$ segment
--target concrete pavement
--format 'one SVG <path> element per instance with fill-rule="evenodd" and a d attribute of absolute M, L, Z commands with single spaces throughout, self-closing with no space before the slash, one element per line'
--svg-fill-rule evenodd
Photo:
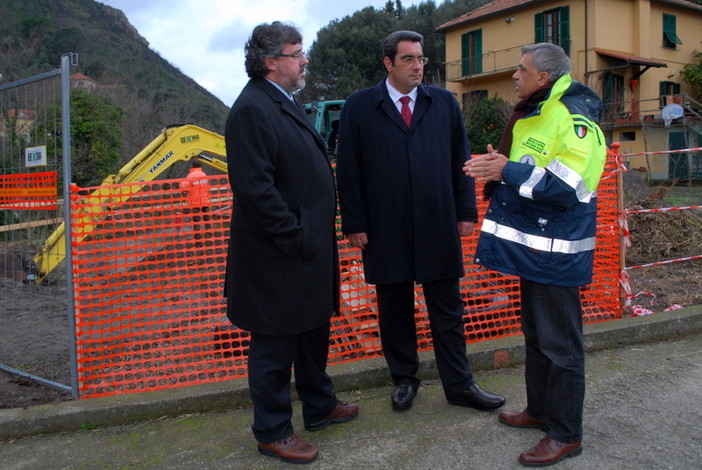
<path fill-rule="evenodd" d="M 245 379 L 165 391 L 75 401 L 23 409 L 0 410 L 0 469 L 280 469 L 292 466 L 258 454 L 250 429 L 252 419 Z M 702 468 L 702 305 L 648 316 L 586 325 L 587 369 L 584 454 L 558 463 L 556 469 L 681 469 Z M 422 386 L 412 409 L 404 412 L 391 411 L 389 379 L 383 359 L 361 361 L 330 367 L 340 399 L 359 402 L 361 411 L 357 419 L 313 433 L 304 431 L 297 402 L 293 421 L 299 436 L 320 448 L 320 456 L 307 469 L 524 469 L 517 461 L 518 454 L 538 442 L 544 432 L 509 428 L 497 422 L 498 411 L 485 412 L 448 405 L 435 371 L 432 352 L 422 353 Z M 518 336 L 470 344 L 468 348 L 477 381 L 486 389 L 508 397 L 505 409 L 520 410 L 525 406 L 522 337 Z"/>

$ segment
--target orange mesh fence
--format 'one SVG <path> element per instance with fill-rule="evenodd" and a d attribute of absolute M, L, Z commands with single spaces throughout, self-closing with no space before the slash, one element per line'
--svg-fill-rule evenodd
<path fill-rule="evenodd" d="M 245 342 L 226 325 L 225 303 L 222 296 L 231 202 L 227 177 L 212 177 L 210 181 L 214 197 L 209 212 L 205 213 L 188 205 L 188 197 L 175 180 L 82 189 L 74 188 L 72 199 L 72 235 L 79 389 L 81 397 L 87 397 L 167 388 L 239 377 L 245 374 Z"/>
<path fill-rule="evenodd" d="M 81 398 L 155 390 L 245 377 L 249 334 L 231 325 L 226 318 L 226 302 L 222 295 L 231 208 L 231 196 L 226 176 L 209 177 L 214 197 L 206 213 L 190 206 L 178 180 L 87 188 L 73 188 L 71 206 L 78 379 Z M 338 363 L 382 356 L 374 287 L 365 283 L 360 252 L 350 247 L 339 233 L 342 309 L 341 315 L 332 318 L 329 362 Z M 519 334 L 519 292 L 517 279 L 477 267 L 472 260 L 478 228 L 474 236 L 464 238 L 466 273 L 461 285 L 466 306 L 465 325 L 468 342 Z M 619 269 L 619 241 L 616 178 L 603 181 L 599 192 L 600 214 L 594 283 L 582 292 L 586 323 L 620 318 Z M 422 290 L 416 289 L 416 316 L 419 345 L 422 350 L 431 349 L 431 336 Z M 485 203 L 481 202 L 480 213 L 485 212 Z"/>
<path fill-rule="evenodd" d="M 52 171 L 50 172 L 41 172 L 17 174 L 0 175 L 0 209 L 57 210 L 58 189 L 57 182 L 57 172 Z"/>
<path fill-rule="evenodd" d="M 618 173 L 620 162 L 614 152 L 608 150 L 608 157 L 602 180 L 598 188 L 598 214 L 595 257 L 594 261 L 593 282 L 589 285 L 582 289 L 582 297 L 585 323 L 592 323 L 620 318 L 623 314 L 621 303 L 622 293 L 620 285 L 620 274 L 622 265 L 621 250 L 621 234 L 619 222 L 620 210 L 620 200 L 619 193 L 621 185 Z"/>

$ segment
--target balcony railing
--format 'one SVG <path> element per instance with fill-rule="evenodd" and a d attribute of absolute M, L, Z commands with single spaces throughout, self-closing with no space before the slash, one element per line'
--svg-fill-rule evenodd
<path fill-rule="evenodd" d="M 677 95 L 667 95 L 656 98 L 637 100 L 612 101 L 604 104 L 603 114 L 601 124 L 604 129 L 616 127 L 623 127 L 647 125 L 664 125 L 662 114 L 662 107 L 671 104 L 680 104 L 684 110 L 681 118 L 674 120 L 673 125 L 679 125 L 685 123 L 699 124 L 702 120 L 702 105 L 687 94 L 679 94 Z"/>
<path fill-rule="evenodd" d="M 495 51 L 488 51 L 481 55 L 477 56 L 471 56 L 455 61 L 446 62 L 446 73 L 447 81 L 458 81 L 477 76 L 499 73 L 516 69 L 521 58 L 521 46 Z"/>

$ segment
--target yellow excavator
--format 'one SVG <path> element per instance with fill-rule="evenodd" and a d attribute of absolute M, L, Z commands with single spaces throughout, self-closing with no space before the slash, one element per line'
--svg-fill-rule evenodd
<path fill-rule="evenodd" d="M 196 157 L 207 165 L 223 173 L 227 172 L 226 154 L 224 137 L 218 134 L 193 125 L 181 125 L 167 128 L 114 175 L 110 175 L 103 180 L 102 185 L 85 198 L 89 203 L 84 207 L 116 207 L 131 197 L 139 189 L 131 186 L 122 186 L 106 190 L 105 186 L 153 181 L 176 162 L 188 161 Z M 65 226 L 62 222 L 54 232 L 50 235 L 41 249 L 34 257 L 32 268 L 35 283 L 41 282 L 66 257 L 65 238 Z M 74 215 L 80 218 L 83 229 L 80 239 L 88 235 L 100 221 L 98 217 L 92 217 L 88 208 L 82 212 Z"/>
<path fill-rule="evenodd" d="M 117 188 L 104 188 L 114 185 L 152 181 L 177 162 L 188 161 L 195 157 L 207 165 L 223 173 L 227 172 L 225 141 L 223 136 L 194 125 L 183 125 L 168 127 L 121 169 L 117 174 L 106 177 L 101 184 L 87 199 L 86 209 L 74 216 L 79 216 L 83 233 L 78 237 L 78 241 L 89 234 L 100 221 L 98 215 L 91 215 L 89 207 L 117 207 L 138 192 L 138 187 L 124 186 Z M 38 253 L 33 257 L 29 278 L 39 283 L 62 262 L 66 255 L 64 226 L 63 222 L 49 237 Z M 328 142 L 328 154 L 333 158 L 335 153 L 336 137 L 335 129 L 344 101 L 322 101 L 305 105 L 306 112 L 313 125 Z"/>

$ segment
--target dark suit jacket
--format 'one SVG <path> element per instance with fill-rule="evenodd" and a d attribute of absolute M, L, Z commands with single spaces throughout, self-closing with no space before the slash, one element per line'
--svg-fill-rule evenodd
<path fill-rule="evenodd" d="M 286 97 L 266 79 L 260 78 L 250 80 L 232 107 L 226 123 L 225 133 L 229 179 L 234 197 L 228 252 L 225 293 L 228 299 L 228 318 L 238 327 L 263 334 L 278 335 L 296 334 L 325 325 L 339 304 L 339 269 L 335 230 L 336 195 L 332 171 L 326 156 L 325 143 L 310 123 L 303 109 Z"/>
<path fill-rule="evenodd" d="M 344 234 L 368 232 L 369 242 L 364 253 L 365 276 L 368 282 L 381 284 L 414 281 L 420 282 L 461 277 L 464 273 L 461 245 L 457 227 L 458 221 L 478 221 L 473 180 L 463 174 L 462 167 L 470 155 L 462 113 L 454 96 L 447 90 L 420 85 L 410 128 L 405 125 L 395 105 L 390 99 L 384 80 L 377 86 L 352 94 L 342 108 L 337 156 L 337 177 Z"/>

